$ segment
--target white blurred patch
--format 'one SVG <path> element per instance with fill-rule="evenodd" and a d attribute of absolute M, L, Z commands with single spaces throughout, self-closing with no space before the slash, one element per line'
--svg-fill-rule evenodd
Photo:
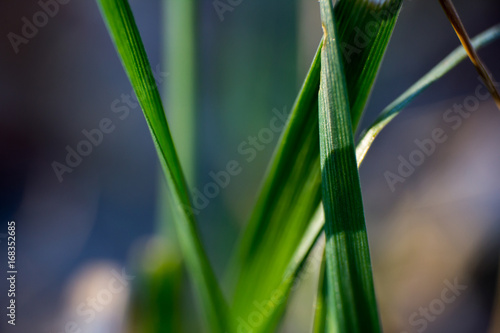
<path fill-rule="evenodd" d="M 69 283 L 65 293 L 64 309 L 60 319 L 54 332 L 95 333 L 112 333 L 124 332 L 126 311 L 130 293 L 131 282 L 134 278 L 124 269 L 110 263 L 101 262 L 92 264 L 80 270 Z"/>

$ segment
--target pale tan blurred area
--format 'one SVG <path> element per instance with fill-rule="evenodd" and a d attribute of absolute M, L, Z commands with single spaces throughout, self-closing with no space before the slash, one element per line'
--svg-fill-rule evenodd
<path fill-rule="evenodd" d="M 486 101 L 454 130 L 441 116 L 456 103 L 462 103 L 466 95 L 456 99 L 403 111 L 413 115 L 394 132 L 404 132 L 409 123 L 419 123 L 420 128 L 415 135 L 415 139 L 422 140 L 429 137 L 433 129 L 442 128 L 449 138 L 443 143 L 437 145 L 436 149 L 404 182 L 395 185 L 395 205 L 390 208 L 387 219 L 371 238 L 374 273 L 380 311 L 385 332 L 417 332 L 409 323 L 411 314 L 419 311 L 419 307 L 428 307 L 433 300 L 440 298 L 447 281 L 452 282 L 456 279 L 468 288 L 432 320 L 428 322 L 425 332 L 438 332 L 441 321 L 453 319 L 460 313 L 457 308 L 467 302 L 467 308 L 473 308 L 479 304 L 473 275 L 483 255 L 499 242 L 499 222 L 498 197 L 500 193 L 500 179 L 499 175 L 500 155 L 499 145 L 500 139 L 500 114 L 491 99 Z M 398 165 L 398 153 L 407 159 L 410 153 L 417 148 L 410 138 L 407 147 L 392 153 L 392 172 Z M 389 191 L 381 190 L 384 195 Z"/>
<path fill-rule="evenodd" d="M 129 301 L 131 282 L 120 278 L 125 273 L 133 280 L 131 275 L 120 267 L 113 263 L 107 262 L 93 262 L 78 270 L 65 288 L 65 293 L 61 315 L 58 321 L 58 325 L 60 330 L 66 327 L 75 327 L 75 332 L 84 333 L 106 333 L 123 332 L 128 301 Z"/>

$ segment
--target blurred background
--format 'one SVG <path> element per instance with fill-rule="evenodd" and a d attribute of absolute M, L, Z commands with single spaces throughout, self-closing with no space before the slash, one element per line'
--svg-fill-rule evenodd
<path fill-rule="evenodd" d="M 2 313 L 0 332 L 76 332 L 127 332 L 129 300 L 136 300 L 134 286 L 141 285 L 140 273 L 167 261 L 166 269 L 179 266 L 175 251 L 165 251 L 165 244 L 155 240 L 155 231 L 164 228 L 160 216 L 168 216 L 168 208 L 161 199 L 162 184 L 155 150 L 140 108 L 134 102 L 128 82 L 94 1 L 66 1 L 33 36 L 14 47 L 8 33 L 22 34 L 23 16 L 30 19 L 42 9 L 37 1 L 1 1 L 0 86 L 0 184 L 0 249 L 5 263 L 7 221 L 16 220 L 17 266 L 17 327 L 10 326 Z M 497 294 L 500 241 L 500 114 L 490 98 L 484 101 L 454 129 L 444 117 L 447 110 L 471 97 L 480 83 L 472 64 L 464 62 L 425 92 L 380 134 L 360 170 L 378 300 L 385 332 L 417 332 L 410 322 L 414 313 L 440 299 L 443 289 L 456 282 L 467 287 L 435 318 L 426 322 L 425 332 L 487 332 L 500 313 Z M 248 164 L 238 152 L 238 145 L 268 125 L 275 109 L 289 111 L 321 38 L 318 2 L 314 0 L 277 1 L 245 0 L 219 16 L 212 1 L 200 1 L 197 9 L 196 68 L 195 139 L 177 142 L 178 150 L 196 149 L 196 166 L 189 174 L 191 188 L 200 188 L 211 180 L 209 173 L 225 169 L 229 160 L 242 161 L 242 170 L 198 215 L 203 241 L 218 275 L 222 277 L 236 240 L 252 208 L 259 186 L 277 140 L 277 136 Z M 361 126 L 368 127 L 382 109 L 460 44 L 437 1 L 405 1 Z M 166 91 L 176 72 L 165 59 L 167 37 L 181 39 L 183 33 L 168 24 L 169 7 L 159 0 L 130 1 L 161 91 Z M 311 325 L 317 270 L 313 268 L 293 297 L 281 332 L 308 332 Z M 471 37 L 500 22 L 500 3 L 496 0 L 469 1 L 455 0 L 455 4 Z M 448 137 L 405 181 L 390 188 L 384 173 L 397 171 L 401 156 L 406 159 L 418 148 L 413 141 L 431 138 L 433 130 L 441 128 Z M 108 118 L 113 128 L 69 171 L 56 175 L 53 162 L 64 164 L 69 149 L 74 149 Z M 182 294 L 183 321 L 187 332 L 196 332 L 198 313 L 186 275 L 181 273 L 173 282 Z M 500 79 L 500 41 L 479 52 L 493 74 Z M 0 283 L 0 303 L 3 310 L 7 305 L 7 282 Z M 110 287 L 120 291 L 91 310 L 93 297 L 109 298 Z M 169 253 L 169 258 L 158 257 L 157 253 Z M 173 131 L 182 133 L 172 121 Z"/>

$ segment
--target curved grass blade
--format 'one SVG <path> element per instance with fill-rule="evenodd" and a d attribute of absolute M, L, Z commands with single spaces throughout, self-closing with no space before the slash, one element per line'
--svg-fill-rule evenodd
<path fill-rule="evenodd" d="M 227 308 L 218 284 L 202 246 L 198 232 L 187 186 L 173 142 L 160 97 L 145 50 L 143 45 L 129 5 L 126 0 L 97 0 L 99 6 L 124 67 L 133 87 L 145 116 L 149 128 L 151 132 L 170 191 L 176 217 L 175 221 L 180 244 L 189 271 L 200 296 L 201 306 L 211 330 L 215 332 L 227 332 L 229 327 Z"/>
<path fill-rule="evenodd" d="M 335 331 L 344 332 L 380 332 L 380 326 L 373 282 L 367 234 L 364 217 L 362 197 L 356 159 L 347 90 L 338 40 L 332 4 L 330 0 L 320 0 L 321 15 L 324 34 L 324 39 L 321 57 L 321 79 L 319 97 L 320 150 L 321 155 L 323 204 L 325 213 L 325 229 L 326 241 L 325 245 L 327 294 L 325 300 L 327 322 L 331 322 Z"/>
<path fill-rule="evenodd" d="M 442 77 L 461 62 L 467 58 L 467 53 L 461 46 L 456 49 L 420 79 L 388 106 L 384 109 L 375 121 L 362 136 L 360 141 L 357 146 L 356 151 L 358 165 L 360 165 L 372 143 L 383 128 L 405 107 L 433 83 Z M 500 23 L 483 32 L 472 40 L 472 44 L 474 48 L 479 49 L 500 38 Z"/>
<path fill-rule="evenodd" d="M 233 300 L 234 312 L 244 316 L 252 311 L 254 301 L 260 302 L 269 298 L 273 290 L 277 287 L 304 232 L 321 199 L 320 192 L 319 144 L 317 134 L 317 94 L 319 87 L 319 58 L 316 57 L 293 109 L 277 149 L 260 195 L 247 228 L 240 243 L 238 254 L 232 264 L 238 265 L 237 271 L 239 275 Z M 298 160 L 291 169 L 289 164 L 291 160 Z M 260 280 L 258 286 L 253 282 Z"/>
<path fill-rule="evenodd" d="M 306 261 L 313 253 L 315 244 L 320 244 L 321 230 L 323 230 L 324 221 L 324 217 L 322 205 L 320 205 L 320 209 L 317 210 L 309 226 L 304 235 L 303 241 L 296 249 L 292 259 L 289 263 L 281 282 L 272 292 L 270 299 L 279 302 L 274 308 L 268 308 L 267 319 L 263 322 L 261 326 L 255 328 L 253 333 L 262 332 L 276 332 L 276 326 L 283 313 L 288 296 L 291 289 L 306 263 Z M 318 249 L 324 252 L 324 246 Z"/>

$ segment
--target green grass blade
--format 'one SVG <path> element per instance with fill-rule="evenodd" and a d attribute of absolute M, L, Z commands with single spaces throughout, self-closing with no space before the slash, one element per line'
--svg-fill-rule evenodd
<path fill-rule="evenodd" d="M 176 217 L 175 221 L 180 244 L 191 277 L 198 290 L 203 311 L 212 332 L 225 332 L 228 328 L 228 322 L 227 309 L 224 302 L 223 297 L 201 243 L 194 216 L 186 183 L 172 139 L 159 94 L 150 65 L 129 5 L 126 0 L 98 0 L 101 11 L 124 67 L 136 94 L 151 132 L 170 191 Z"/>
<path fill-rule="evenodd" d="M 332 322 L 335 330 L 341 332 L 380 332 L 380 326 L 375 296 L 366 228 L 364 218 L 363 205 L 355 152 L 348 97 L 340 49 L 337 43 L 337 30 L 331 0 L 321 0 L 320 5 L 324 36 L 321 58 L 321 79 L 319 99 L 320 149 L 321 156 L 323 205 L 325 213 L 325 227 L 326 241 L 325 245 L 327 294 L 325 301 L 327 322 Z"/>
<path fill-rule="evenodd" d="M 274 304 L 278 306 L 270 308 L 266 318 L 261 325 L 255 328 L 253 333 L 262 332 L 275 332 L 277 323 L 281 317 L 283 311 L 290 291 L 295 282 L 306 263 L 307 258 L 313 254 L 314 245 L 319 243 L 320 236 L 323 229 L 324 221 L 323 209 L 320 204 L 320 209 L 317 210 L 310 225 L 309 226 L 304 235 L 303 241 L 297 248 L 292 259 L 289 263 L 281 282 L 273 291 L 270 298 L 271 301 L 278 299 L 281 304 Z"/>
<path fill-rule="evenodd" d="M 138 268 L 140 273 L 134 287 L 131 299 L 130 311 L 131 315 L 128 317 L 130 332 L 153 333 L 157 333 L 184 332 L 182 320 L 182 290 L 183 270 L 181 259 L 176 248 L 172 248 L 159 237 L 149 241 L 142 254 L 138 263 Z"/>
<path fill-rule="evenodd" d="M 334 12 L 337 24 L 338 34 L 340 41 L 339 45 L 343 56 L 344 69 L 351 113 L 352 128 L 356 130 L 370 95 L 378 72 L 401 7 L 402 0 L 383 0 L 379 1 L 363 0 L 343 0 L 337 2 Z"/>
<path fill-rule="evenodd" d="M 374 140 L 384 127 L 406 107 L 413 100 L 433 83 L 442 77 L 461 62 L 467 59 L 467 54 L 464 48 L 460 46 L 457 48 L 395 100 L 383 110 L 375 121 L 362 136 L 361 140 L 357 146 L 356 151 L 358 165 L 360 165 Z M 480 34 L 472 40 L 472 44 L 477 50 L 500 38 L 500 25 L 496 25 Z"/>
<path fill-rule="evenodd" d="M 233 264 L 240 265 L 239 278 L 234 297 L 234 311 L 243 316 L 252 311 L 252 302 L 266 300 L 278 285 L 303 234 L 321 199 L 320 194 L 319 144 L 317 136 L 317 94 L 319 87 L 319 58 L 315 58 L 298 98 L 292 110 L 292 114 L 283 133 L 272 164 L 265 181 L 262 192 L 240 244 L 239 252 Z M 296 159 L 301 160 L 290 169 L 290 161 Z M 255 282 L 257 278 L 261 282 L 258 286 Z M 293 204 L 300 201 L 301 205 Z"/>
<path fill-rule="evenodd" d="M 162 0 L 162 18 L 164 35 L 163 44 L 162 68 L 169 71 L 165 81 L 157 81 L 162 84 L 163 101 L 168 111 L 167 117 L 170 123 L 176 124 L 172 129 L 173 142 L 180 143 L 179 159 L 188 184 L 194 185 L 195 179 L 195 156 L 196 126 L 195 117 L 196 93 L 195 74 L 196 52 L 195 48 L 196 32 L 196 0 Z M 184 283 L 184 266 L 181 259 L 179 246 L 175 232 L 174 217 L 171 207 L 164 203 L 170 201 L 168 188 L 162 170 L 158 174 L 157 204 L 158 210 L 156 214 L 157 226 L 155 233 L 157 237 L 156 241 L 165 244 L 164 248 L 157 250 L 149 256 L 153 256 L 156 269 L 141 267 L 142 277 L 140 285 L 133 290 L 135 296 L 131 298 L 133 313 L 131 324 L 134 332 L 153 333 L 184 332 L 181 313 L 182 311 Z M 148 256 L 143 255 L 142 261 L 148 261 Z M 175 266 L 170 263 L 173 259 L 177 261 Z M 177 31 L 184 31 L 180 35 Z"/>
<path fill-rule="evenodd" d="M 175 141 L 182 148 L 178 152 L 185 176 L 189 185 L 194 185 L 195 180 L 196 152 L 196 140 L 197 136 L 196 125 L 197 93 L 196 73 L 197 63 L 197 10 L 198 0 L 162 0 L 163 9 L 164 57 L 165 68 L 170 72 L 165 85 L 165 101 L 169 122 L 176 125 L 172 129 L 172 134 Z"/>
<path fill-rule="evenodd" d="M 315 303 L 316 305 L 315 314 L 312 333 L 325 333 L 327 325 L 326 308 L 325 302 L 327 291 L 325 280 L 326 280 L 326 262 L 324 252 L 323 257 L 321 263 L 318 285 L 317 298 Z"/>
<path fill-rule="evenodd" d="M 236 312 L 244 316 L 253 311 L 252 302 L 267 299 L 280 283 L 284 272 L 302 238 L 321 199 L 319 151 L 317 109 L 317 94 L 319 86 L 319 52 L 318 52 L 294 106 L 265 178 L 264 184 L 247 227 L 240 241 L 237 255 L 232 262 L 238 277 L 233 299 Z M 340 39 L 344 45 L 356 45 L 356 30 L 360 28 L 373 27 L 373 23 L 377 24 L 368 42 L 354 54 L 345 51 L 351 57 L 347 67 L 352 75 L 347 80 L 350 104 L 354 104 L 358 114 L 355 118 L 359 119 L 368 97 L 397 17 L 401 0 L 387 1 L 382 4 L 374 5 L 372 1 L 346 0 L 339 3 L 334 10 L 342 17 L 338 24 L 342 33 Z M 283 311 L 285 301 L 275 307 L 277 312 Z M 260 281 L 259 285 L 253 284 L 256 279 Z M 353 11 L 352 15 L 348 15 L 348 11 Z"/>

